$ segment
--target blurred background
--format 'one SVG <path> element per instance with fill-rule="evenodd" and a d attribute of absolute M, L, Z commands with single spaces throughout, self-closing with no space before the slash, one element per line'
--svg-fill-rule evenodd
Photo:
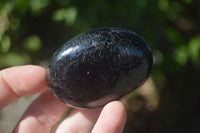
<path fill-rule="evenodd" d="M 148 42 L 152 49 L 154 60 L 153 69 L 150 77 L 145 84 L 130 95 L 122 99 L 127 108 L 128 116 L 127 122 L 123 133 L 188 133 L 200 132 L 200 56 L 200 0 L 83 0 L 0 0 L 0 69 L 19 65 L 34 64 L 39 65 L 44 67 L 48 67 L 48 62 L 55 50 L 68 40 L 78 34 L 100 27 L 123 27 L 134 31 L 142 36 Z M 10 132 L 13 128 L 23 112 L 28 105 L 36 96 L 22 98 L 0 111 L 0 132 L 5 133 Z"/>

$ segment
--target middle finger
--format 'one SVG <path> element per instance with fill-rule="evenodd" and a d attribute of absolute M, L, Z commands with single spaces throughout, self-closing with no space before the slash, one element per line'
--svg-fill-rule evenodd
<path fill-rule="evenodd" d="M 103 108 L 99 108 L 95 109 L 77 109 L 73 110 L 70 114 L 59 126 L 56 133 L 87 133 L 91 132 L 91 131 L 99 116 L 102 109 Z"/>

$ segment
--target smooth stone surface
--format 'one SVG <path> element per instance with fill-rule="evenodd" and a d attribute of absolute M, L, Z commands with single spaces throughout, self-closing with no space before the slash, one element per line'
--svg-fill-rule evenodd
<path fill-rule="evenodd" d="M 152 54 L 150 48 L 143 38 L 131 31 L 126 29 L 120 28 L 98 28 L 100 29 L 93 30 L 80 35 L 70 40 L 54 53 L 49 66 L 47 78 L 50 89 L 54 96 L 66 104 L 73 107 L 82 108 L 90 108 L 102 106 L 111 101 L 116 100 L 127 94 L 131 92 L 136 88 L 145 82 L 145 80 L 149 77 L 152 65 Z"/>

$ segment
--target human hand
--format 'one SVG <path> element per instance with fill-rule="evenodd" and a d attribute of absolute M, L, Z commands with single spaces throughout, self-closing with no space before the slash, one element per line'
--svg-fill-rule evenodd
<path fill-rule="evenodd" d="M 70 108 L 53 97 L 48 88 L 46 81 L 46 71 L 43 67 L 28 65 L 30 66 L 22 66 L 10 68 L 0 71 L 0 109 L 6 106 L 6 105 L 23 96 L 36 94 L 42 92 L 42 93 L 28 108 L 17 125 L 13 132 L 16 133 L 47 133 L 51 132 L 54 127 L 59 121 L 60 119 Z M 56 133 L 110 133 L 119 133 L 123 130 L 126 120 L 126 110 L 123 104 L 119 101 L 114 101 L 109 103 L 102 108 L 92 109 L 75 109 L 70 113 L 68 117 L 63 120 L 57 128 Z"/>

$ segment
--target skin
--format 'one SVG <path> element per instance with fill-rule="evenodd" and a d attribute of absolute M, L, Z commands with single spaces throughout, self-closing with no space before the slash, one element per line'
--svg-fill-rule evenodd
<path fill-rule="evenodd" d="M 23 96 L 36 94 L 41 92 L 41 95 L 32 103 L 30 105 L 18 123 L 12 133 L 48 133 L 52 131 L 54 127 L 60 119 L 70 108 L 53 97 L 48 88 L 46 81 L 46 71 L 44 68 L 37 66 L 29 65 L 27 66 L 21 66 L 5 69 L 0 72 L 0 109 L 4 108 L 5 106 Z M 64 133 L 68 132 L 73 133 L 90 133 L 88 132 L 97 133 L 121 133 L 124 127 L 126 120 L 126 110 L 124 105 L 119 101 L 114 101 L 109 103 L 102 108 L 92 109 L 75 109 L 70 113 L 68 117 L 63 120 L 57 128 L 56 133 Z"/>

